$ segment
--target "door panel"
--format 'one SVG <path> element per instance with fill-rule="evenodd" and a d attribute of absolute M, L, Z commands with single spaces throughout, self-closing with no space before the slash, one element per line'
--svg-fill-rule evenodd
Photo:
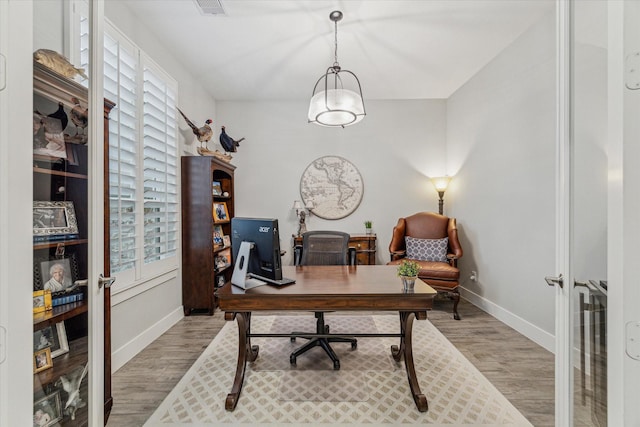
<path fill-rule="evenodd" d="M 571 307 L 573 330 L 572 350 L 574 371 L 573 392 L 574 425 L 591 426 L 606 426 L 607 412 L 606 374 L 607 370 L 606 333 L 607 301 L 607 189 L 608 164 L 607 151 L 607 3 L 603 1 L 585 2 L 574 2 L 572 18 L 571 73 L 572 86 L 571 109 L 571 119 L 572 131 L 570 149 L 571 164 L 570 229 L 570 266 L 573 278 L 572 300 Z"/>

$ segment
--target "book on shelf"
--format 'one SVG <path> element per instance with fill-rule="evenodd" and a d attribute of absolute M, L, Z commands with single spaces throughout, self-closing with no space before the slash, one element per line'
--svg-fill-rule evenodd
<path fill-rule="evenodd" d="M 70 292 L 58 292 L 52 295 L 52 306 L 54 307 L 84 300 L 84 294 L 81 289 L 77 289 Z"/>
<path fill-rule="evenodd" d="M 66 234 L 62 235 L 37 235 L 33 236 L 33 242 L 36 243 L 57 242 L 60 241 L 67 241 L 79 239 L 79 234 Z"/>

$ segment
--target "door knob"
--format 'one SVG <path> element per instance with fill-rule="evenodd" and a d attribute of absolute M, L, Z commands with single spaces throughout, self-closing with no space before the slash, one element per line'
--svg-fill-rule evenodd
<path fill-rule="evenodd" d="M 549 286 L 555 286 L 556 284 L 563 288 L 563 277 L 561 273 L 558 277 L 547 276 L 546 275 L 545 280 Z"/>
<path fill-rule="evenodd" d="M 104 277 L 102 273 L 101 275 L 100 273 L 98 283 L 99 288 L 105 287 L 106 290 L 106 288 L 110 288 L 113 283 L 115 282 L 116 278 L 114 277 Z"/>

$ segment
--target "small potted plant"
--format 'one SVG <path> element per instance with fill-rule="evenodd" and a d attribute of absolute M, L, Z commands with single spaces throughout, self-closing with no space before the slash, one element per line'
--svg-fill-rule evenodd
<path fill-rule="evenodd" d="M 372 221 L 368 220 L 364 222 L 366 233 L 367 234 L 372 234 Z"/>
<path fill-rule="evenodd" d="M 407 291 L 412 292 L 414 288 L 415 281 L 417 278 L 419 270 L 419 266 L 417 262 L 409 260 L 402 260 L 397 269 L 397 275 L 401 278 L 403 285 L 404 290 Z"/>

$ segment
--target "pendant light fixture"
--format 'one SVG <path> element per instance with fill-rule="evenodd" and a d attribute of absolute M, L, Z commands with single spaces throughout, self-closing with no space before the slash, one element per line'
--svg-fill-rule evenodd
<path fill-rule="evenodd" d="M 330 127 L 343 127 L 357 123 L 363 119 L 366 114 L 363 101 L 360 83 L 357 77 L 351 71 L 342 69 L 338 63 L 337 54 L 337 24 L 343 17 L 342 11 L 332 11 L 329 16 L 335 25 L 334 36 L 335 43 L 334 64 L 329 67 L 324 75 L 319 78 L 314 87 L 308 113 L 308 122 Z"/>

